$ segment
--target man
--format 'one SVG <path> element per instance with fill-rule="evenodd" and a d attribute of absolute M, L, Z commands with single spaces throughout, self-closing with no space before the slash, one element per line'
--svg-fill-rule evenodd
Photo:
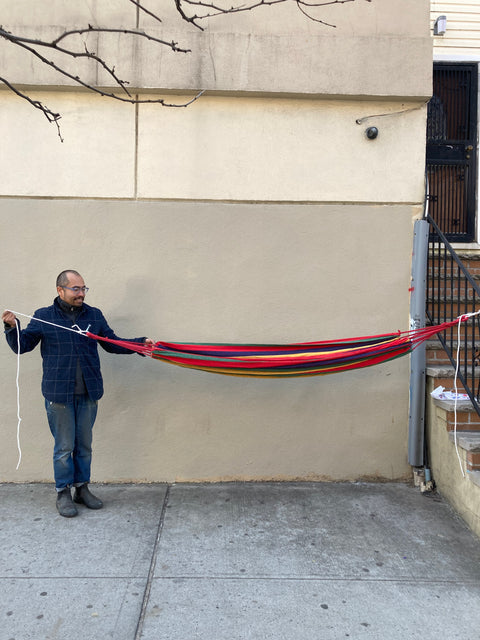
<path fill-rule="evenodd" d="M 58 296 L 51 306 L 38 309 L 27 327 L 21 331 L 19 321 L 11 311 L 5 311 L 2 316 L 7 342 L 15 353 L 24 353 L 32 350 L 40 343 L 43 362 L 42 388 L 49 426 L 54 439 L 53 466 L 57 494 L 56 507 L 63 517 L 75 517 L 78 512 L 74 503 L 82 503 L 90 509 L 100 509 L 104 503 L 89 491 L 92 451 L 92 430 L 96 417 L 98 400 L 103 396 L 103 384 L 96 341 L 74 331 L 65 330 L 60 327 L 71 328 L 75 325 L 96 335 L 113 339 L 119 339 L 109 326 L 100 310 L 85 304 L 84 299 L 88 290 L 82 277 L 77 271 L 67 270 L 60 273 L 56 282 Z M 120 354 L 131 354 L 131 350 L 101 341 L 101 346 L 108 352 Z M 153 343 L 147 338 L 136 338 L 130 341 Z M 75 487 L 72 501 L 71 486 Z M 18 341 L 17 322 L 19 330 L 19 346 Z"/>

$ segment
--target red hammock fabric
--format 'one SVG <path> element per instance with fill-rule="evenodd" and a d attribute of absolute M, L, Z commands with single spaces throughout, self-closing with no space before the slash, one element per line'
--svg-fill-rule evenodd
<path fill-rule="evenodd" d="M 86 331 L 88 337 L 119 345 L 146 356 L 180 366 L 221 374 L 263 377 L 295 377 L 327 374 L 372 366 L 406 355 L 422 342 L 447 329 L 466 321 L 470 316 L 465 314 L 455 320 L 438 325 L 402 332 L 329 341 L 283 344 L 230 344 L 176 343 L 160 341 L 152 345 L 107 339 Z"/>

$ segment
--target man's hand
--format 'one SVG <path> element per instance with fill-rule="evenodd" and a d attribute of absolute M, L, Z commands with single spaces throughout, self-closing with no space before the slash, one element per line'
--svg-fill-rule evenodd
<path fill-rule="evenodd" d="M 156 343 L 152 340 L 148 338 L 145 338 L 144 343 L 144 344 L 153 345 Z"/>
<path fill-rule="evenodd" d="M 10 311 L 6 310 L 2 315 L 2 318 L 3 322 L 11 327 L 15 327 L 16 325 L 16 318 L 14 314 Z"/>

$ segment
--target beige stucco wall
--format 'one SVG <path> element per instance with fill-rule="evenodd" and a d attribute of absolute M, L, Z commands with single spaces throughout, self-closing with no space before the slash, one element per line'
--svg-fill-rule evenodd
<path fill-rule="evenodd" d="M 33 94 L 61 113 L 63 144 L 41 114 L 6 90 L 0 91 L 0 133 L 2 137 L 0 230 L 1 306 L 27 314 L 53 300 L 55 275 L 63 268 L 78 268 L 91 288 L 87 301 L 101 308 L 119 335 L 183 341 L 293 342 L 387 332 L 407 328 L 413 219 L 422 212 L 426 97 L 430 91 L 431 57 L 427 2 L 409 2 L 411 20 L 402 14 L 402 34 L 393 34 L 384 6 L 399 14 L 404 3 L 391 0 L 372 11 L 371 3 L 356 3 L 329 37 L 329 46 L 346 54 L 347 46 L 365 47 L 362 83 L 356 57 L 318 58 L 313 46 L 290 68 L 274 57 L 258 76 L 263 60 L 259 53 L 225 84 L 213 84 L 206 95 L 186 109 L 124 105 L 59 87 L 42 76 L 32 76 L 38 85 Z M 224 377 L 168 366 L 148 359 L 101 354 L 107 392 L 101 403 L 95 438 L 94 479 L 108 481 L 152 481 L 291 478 L 314 479 L 402 478 L 407 474 L 408 358 L 356 372 L 296 380 L 261 380 Z M 39 351 L 21 357 L 20 379 L 22 464 L 16 472 L 16 358 L 6 346 L 0 350 L 0 373 L 4 389 L 0 418 L 3 447 L 0 453 L 0 481 L 51 480 L 51 443 L 40 394 L 41 361 Z M 284 17 L 253 32 L 252 38 L 278 38 L 272 56 L 306 38 L 319 37 L 315 23 L 294 21 L 290 32 Z M 193 69 L 157 79 L 157 90 L 174 87 L 189 97 Z M 401 51 L 410 66 L 408 74 L 387 73 Z M 216 83 L 229 66 L 218 48 L 215 59 Z M 220 21 L 207 38 L 233 38 Z M 378 126 L 379 137 L 371 142 L 364 136 L 367 126 Z M 239 18 L 239 37 L 246 37 L 250 17 Z M 383 76 L 372 74 L 367 61 L 384 67 Z M 378 60 L 377 35 L 386 43 L 382 60 Z M 30 68 L 15 59 L 13 68 L 28 75 Z M 210 69 L 198 62 L 197 76 L 207 77 Z M 95 11 L 96 3 L 78 3 L 78 7 Z M 242 58 L 242 46 L 237 43 L 232 51 Z M 68 6 L 56 1 L 56 12 Z M 293 80 L 293 69 L 304 79 Z"/>
<path fill-rule="evenodd" d="M 429 461 L 432 477 L 438 490 L 450 503 L 456 511 L 476 534 L 480 536 L 480 504 L 479 500 L 480 488 L 472 482 L 467 471 L 466 450 L 458 446 L 458 457 L 456 448 L 450 437 L 447 428 L 447 418 L 445 410 L 436 406 L 430 395 L 436 385 L 436 381 L 432 378 L 427 378 L 427 397 L 426 424 L 429 452 Z"/>
<path fill-rule="evenodd" d="M 13 199 L 1 201 L 2 270 L 14 263 L 13 275 L 1 284 L 4 305 L 26 314 L 54 299 L 53 278 L 61 267 L 72 264 L 86 276 L 89 303 L 100 306 L 120 336 L 145 335 L 165 340 L 286 342 L 350 336 L 396 329 L 408 306 L 408 263 L 403 256 L 410 251 L 411 206 L 243 205 L 186 203 Z M 230 378 L 181 369 L 137 357 L 102 355 L 106 389 L 96 430 L 96 477 L 103 480 L 165 480 L 239 478 L 309 478 L 352 479 L 368 475 L 395 478 L 404 474 L 408 381 L 408 358 L 363 371 L 297 380 L 265 380 Z M 21 357 L 21 388 L 23 463 L 16 473 L 15 355 L 4 347 L 0 354 L 4 394 L 2 406 L 2 479 L 49 479 L 50 441 L 39 390 L 41 363 L 38 351 Z M 363 239 L 365 226 L 377 248 L 373 257 L 370 244 Z M 332 242 L 342 247 L 331 254 Z"/>
<path fill-rule="evenodd" d="M 39 93 L 34 95 L 62 113 L 61 125 L 64 142 L 60 144 L 54 126 L 48 124 L 40 113 L 11 93 L 0 92 L 2 103 L 0 118 L 3 140 L 0 167 L 3 196 L 153 198 L 247 201 L 412 203 L 422 198 L 423 190 L 424 148 L 417 142 L 424 137 L 426 110 L 424 103 L 412 102 L 213 97 L 202 98 L 186 109 L 168 109 L 155 105 L 140 105 L 137 113 L 133 106 L 114 103 L 77 93 Z M 379 127 L 379 137 L 373 141 L 366 139 L 365 130 L 370 126 Z M 378 115 L 358 125 L 356 120 Z"/>
<path fill-rule="evenodd" d="M 424 0 L 386 0 L 370 3 L 359 0 L 347 5 L 321 8 L 315 14 L 333 26 L 323 25 L 307 19 L 292 2 L 251 12 L 214 18 L 202 23 L 205 30 L 201 31 L 181 20 L 174 8 L 174 0 L 158 0 L 152 8 L 163 18 L 161 24 L 141 13 L 138 26 L 157 38 L 177 44 L 189 53 L 173 52 L 167 47 L 137 38 L 114 34 L 99 40 L 95 33 L 88 37 L 87 46 L 113 64 L 120 78 L 128 80 L 131 90 L 238 92 L 341 96 L 394 96 L 398 99 L 430 95 L 431 68 L 423 62 L 432 54 L 429 33 L 429 3 Z M 8 30 L 49 40 L 59 35 L 65 26 L 73 28 L 91 23 L 133 29 L 137 24 L 135 8 L 124 0 L 98 2 L 94 0 L 76 0 L 75 5 L 65 0 L 52 0 L 47 7 L 28 0 L 3 1 L 2 26 Z M 30 55 L 0 40 L 0 68 L 9 68 L 9 80 L 21 85 L 74 86 L 73 81 L 32 60 Z M 68 70 L 94 84 L 112 86 L 111 78 L 94 65 L 78 60 L 66 62 Z M 58 61 L 63 58 L 55 51 L 47 50 L 49 60 Z"/>

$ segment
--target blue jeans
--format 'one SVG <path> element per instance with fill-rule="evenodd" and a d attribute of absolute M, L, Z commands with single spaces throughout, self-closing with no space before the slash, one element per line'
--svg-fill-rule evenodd
<path fill-rule="evenodd" d="M 87 394 L 82 396 L 76 396 L 73 402 L 65 404 L 51 402 L 46 399 L 45 404 L 49 426 L 55 442 L 54 446 L 53 459 L 54 474 L 56 490 L 60 491 L 69 486 L 82 484 L 90 482 L 90 476 L 92 452 L 92 431 L 97 413 L 97 401 L 91 401 Z"/>

